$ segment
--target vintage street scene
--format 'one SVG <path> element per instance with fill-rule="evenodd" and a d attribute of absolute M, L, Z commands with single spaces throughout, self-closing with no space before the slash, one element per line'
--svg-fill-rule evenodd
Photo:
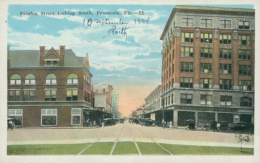
<path fill-rule="evenodd" d="M 33 7 L 29 5 L 8 5 L 7 72 L 7 143 L 6 152 L 7 156 L 20 155 L 36 155 L 111 156 L 154 156 L 197 155 L 233 155 L 255 156 L 255 150 L 255 12 L 254 5 L 94 5 L 37 5 Z"/>

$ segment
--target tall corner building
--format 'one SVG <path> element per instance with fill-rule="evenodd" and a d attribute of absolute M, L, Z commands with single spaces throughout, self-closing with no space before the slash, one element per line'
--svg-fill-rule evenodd
<path fill-rule="evenodd" d="M 184 126 L 187 119 L 194 119 L 197 128 L 212 120 L 219 122 L 224 121 L 231 123 L 241 122 L 254 123 L 254 95 L 255 43 L 255 11 L 251 9 L 218 8 L 212 7 L 177 6 L 172 11 L 160 39 L 163 41 L 162 48 L 162 78 L 161 109 L 168 110 L 172 110 L 173 118 L 165 121 L 173 121 L 174 126 Z"/>

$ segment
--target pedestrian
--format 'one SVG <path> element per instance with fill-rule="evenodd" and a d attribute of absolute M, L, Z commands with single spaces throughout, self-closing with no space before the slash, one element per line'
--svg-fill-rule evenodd
<path fill-rule="evenodd" d="M 89 118 L 87 121 L 87 127 L 89 127 Z"/>
<path fill-rule="evenodd" d="M 104 127 L 104 122 L 102 122 L 102 131 Z"/>
<path fill-rule="evenodd" d="M 94 119 L 93 126 L 96 127 L 96 121 Z"/>

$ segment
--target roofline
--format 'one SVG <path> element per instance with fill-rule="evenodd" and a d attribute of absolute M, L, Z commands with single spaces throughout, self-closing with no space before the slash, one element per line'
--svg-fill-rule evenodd
<path fill-rule="evenodd" d="M 158 85 L 153 91 L 149 93 L 149 95 L 143 100 L 145 100 L 154 92 L 158 89 L 161 88 L 161 85 Z"/>
<path fill-rule="evenodd" d="M 238 12 L 244 12 L 251 13 L 255 13 L 255 9 L 249 9 L 233 8 L 216 7 L 194 6 L 189 6 L 181 5 L 177 5 L 172 11 L 165 26 L 160 38 L 160 40 L 163 40 L 163 37 L 168 29 L 169 25 L 170 25 L 170 21 L 171 21 L 175 14 L 178 10 L 180 11 L 184 9 L 189 10 L 193 10 L 193 11 L 197 10 L 212 11 L 219 12 L 221 11 L 234 12 L 234 14 Z"/>

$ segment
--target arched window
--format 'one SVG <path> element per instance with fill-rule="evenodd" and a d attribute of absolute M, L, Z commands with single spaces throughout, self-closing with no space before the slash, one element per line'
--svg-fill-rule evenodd
<path fill-rule="evenodd" d="M 56 76 L 53 74 L 48 74 L 46 78 L 46 84 L 57 84 Z"/>
<path fill-rule="evenodd" d="M 242 97 L 240 100 L 240 106 L 243 106 L 252 107 L 252 98 L 248 97 Z"/>
<path fill-rule="evenodd" d="M 67 80 L 67 84 L 78 84 L 78 76 L 74 73 L 72 73 L 68 75 Z"/>
<path fill-rule="evenodd" d="M 25 78 L 25 84 L 29 84 L 34 85 L 36 83 L 35 76 L 32 74 L 27 74 Z"/>
<path fill-rule="evenodd" d="M 21 76 L 17 74 L 13 74 L 10 78 L 10 84 L 16 85 L 20 85 L 21 83 Z"/>

